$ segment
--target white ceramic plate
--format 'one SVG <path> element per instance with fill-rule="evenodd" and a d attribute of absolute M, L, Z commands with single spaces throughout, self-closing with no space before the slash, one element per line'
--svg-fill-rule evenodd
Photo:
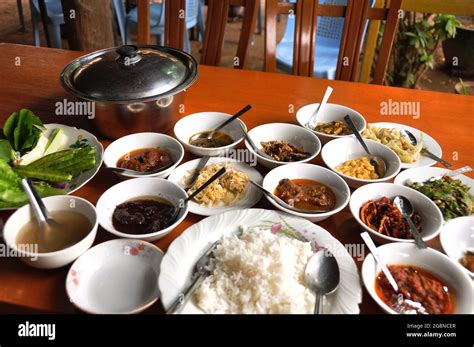
<path fill-rule="evenodd" d="M 79 189 L 89 182 L 97 173 L 102 165 L 104 149 L 102 145 L 94 135 L 87 131 L 73 127 L 54 123 L 45 124 L 46 131 L 45 135 L 49 136 L 53 129 L 58 128 L 62 129 L 64 132 L 71 140 L 67 145 L 62 148 L 57 149 L 59 150 L 68 149 L 70 145 L 79 140 L 85 139 L 89 145 L 96 149 L 96 165 L 93 169 L 83 172 L 79 175 L 73 178 L 69 184 L 67 194 L 71 194 Z M 17 209 L 16 208 L 0 208 L 0 210 L 8 210 Z"/>
<path fill-rule="evenodd" d="M 153 304 L 159 298 L 158 280 L 163 252 L 152 244 L 143 241 L 124 239 L 117 239 L 102 243 L 92 248 L 75 261 L 68 273 L 66 280 L 66 290 L 71 302 L 76 306 L 87 313 L 100 314 L 124 314 L 141 312 Z"/>
<path fill-rule="evenodd" d="M 103 158 L 103 154 L 104 150 L 102 145 L 94 135 L 87 131 L 73 127 L 68 126 L 60 124 L 51 123 L 45 125 L 47 131 L 46 135 L 54 129 L 57 128 L 61 128 L 68 137 L 75 140 L 67 144 L 66 148 L 58 149 L 67 149 L 71 145 L 77 140 L 86 139 L 89 145 L 96 149 L 96 164 L 95 168 L 84 172 L 79 175 L 72 180 L 69 186 L 68 194 L 72 193 L 79 189 L 87 183 L 96 175 L 100 168 L 102 164 Z"/>
<path fill-rule="evenodd" d="M 189 202 L 189 212 L 205 216 L 209 216 L 232 210 L 250 208 L 256 204 L 261 199 L 262 195 L 261 191 L 249 183 L 246 188 L 245 192 L 241 199 L 233 204 L 227 206 L 209 207 L 200 204 L 194 201 Z M 258 184 L 262 184 L 263 178 L 261 174 L 253 167 L 245 163 L 230 158 L 220 157 L 211 157 L 207 164 L 227 162 L 235 169 L 244 173 L 252 180 Z M 182 180 L 187 176 L 191 174 L 190 172 L 198 166 L 200 159 L 196 159 L 185 163 L 176 168 L 167 179 L 183 187 Z"/>
<path fill-rule="evenodd" d="M 377 127 L 384 128 L 393 128 L 401 130 L 407 130 L 411 132 L 419 142 L 422 137 L 424 143 L 424 147 L 432 153 L 437 156 L 441 158 L 442 156 L 442 151 L 441 147 L 437 142 L 437 141 L 427 134 L 415 128 L 405 125 L 396 123 L 383 122 L 371 123 L 368 125 L 373 125 Z M 401 168 L 403 169 L 419 167 L 425 167 L 434 165 L 436 161 L 424 155 L 420 155 L 419 159 L 413 163 L 401 163 Z"/>
<path fill-rule="evenodd" d="M 227 212 L 207 218 L 185 230 L 170 246 L 162 261 L 159 282 L 162 303 L 166 309 L 170 307 L 179 294 L 188 287 L 196 262 L 209 246 L 225 234 L 236 233 L 241 225 L 252 226 L 271 221 L 276 223 L 281 222 L 282 218 L 305 237 L 321 246 L 326 247 L 333 253 L 337 260 L 340 270 L 340 284 L 337 291 L 326 298 L 324 312 L 332 314 L 359 314 L 359 304 L 362 299 L 362 294 L 359 276 L 356 264 L 343 245 L 326 230 L 302 218 L 294 217 L 277 211 L 260 209 L 246 209 Z M 183 309 L 183 313 L 203 313 L 191 299 Z"/>
<path fill-rule="evenodd" d="M 431 248 L 419 250 L 414 243 L 392 243 L 377 247 L 378 256 L 388 265 L 410 265 L 415 266 L 430 272 L 448 285 L 455 295 L 455 313 L 462 314 L 473 313 L 473 291 L 472 282 L 466 272 L 463 270 L 461 265 L 454 262 L 444 254 Z M 375 290 L 375 280 L 381 270 L 376 263 L 372 254 L 369 254 L 364 260 L 361 272 L 364 284 L 368 292 L 377 304 L 388 313 L 393 314 L 397 313 L 387 305 L 383 301 L 377 294 Z"/>
<path fill-rule="evenodd" d="M 474 216 L 467 216 L 465 217 L 461 217 L 450 220 L 442 227 L 440 235 L 440 240 L 442 247 L 445 252 L 454 262 L 458 262 L 463 257 L 466 250 L 469 249 L 474 249 Z M 474 279 L 474 272 L 465 269 L 468 274 Z"/>

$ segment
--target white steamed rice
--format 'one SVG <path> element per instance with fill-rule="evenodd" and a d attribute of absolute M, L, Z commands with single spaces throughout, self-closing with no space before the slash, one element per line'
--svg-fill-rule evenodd
<path fill-rule="evenodd" d="M 214 253 L 216 264 L 213 274 L 205 279 L 195 293 L 195 298 L 198 305 L 204 312 L 225 314 L 230 313 L 269 314 L 302 313 L 312 313 L 314 306 L 314 294 L 304 284 L 304 273 L 305 267 L 312 254 L 310 243 L 283 236 L 277 235 L 266 229 L 246 229 L 241 236 L 232 235 L 223 237 L 222 244 L 217 247 Z"/>

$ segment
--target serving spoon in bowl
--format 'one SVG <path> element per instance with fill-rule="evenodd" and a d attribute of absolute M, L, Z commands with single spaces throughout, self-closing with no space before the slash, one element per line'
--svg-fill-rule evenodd
<path fill-rule="evenodd" d="M 381 259 L 379 255 L 376 247 L 368 232 L 364 232 L 360 234 L 363 240 L 369 249 L 376 262 L 379 266 L 384 275 L 385 275 L 395 294 L 397 302 L 397 305 L 402 312 L 397 313 L 403 313 L 403 311 L 407 310 L 415 311 L 415 313 L 426 313 L 426 309 L 422 305 L 421 303 L 417 302 L 407 299 L 405 299 L 402 293 L 400 293 L 398 284 L 388 268 L 385 262 Z"/>
<path fill-rule="evenodd" d="M 211 140 L 218 131 L 226 126 L 241 116 L 252 108 L 253 107 L 249 104 L 236 113 L 225 121 L 219 125 L 214 129 L 210 131 L 205 131 L 194 135 L 189 139 L 189 143 L 191 143 L 197 140 L 202 139 Z"/>
<path fill-rule="evenodd" d="M 338 288 L 340 280 L 340 270 L 337 261 L 331 252 L 327 250 L 320 250 L 312 256 L 306 266 L 304 276 L 306 285 L 315 293 L 315 301 L 314 314 L 323 314 L 323 301 L 325 296 L 334 293 Z"/>
<path fill-rule="evenodd" d="M 393 203 L 401 213 L 403 217 L 407 222 L 414 239 L 416 246 L 420 249 L 427 248 L 427 245 L 423 239 L 420 233 L 411 219 L 411 218 L 414 213 L 414 208 L 410 200 L 403 196 L 398 195 L 393 199 Z"/>
<path fill-rule="evenodd" d="M 55 244 L 54 240 L 60 240 L 63 238 L 55 238 L 54 234 L 60 233 L 64 232 L 64 225 L 59 223 L 51 217 L 44 203 L 35 188 L 33 184 L 29 178 L 23 178 L 21 182 L 23 188 L 28 198 L 30 206 L 38 224 L 40 233 L 39 238 L 42 240 L 45 247 L 52 250 L 61 249 L 63 245 L 59 244 Z"/>
<path fill-rule="evenodd" d="M 380 178 L 384 177 L 386 172 L 386 163 L 381 157 L 371 154 L 366 144 L 349 115 L 346 115 L 344 118 L 345 123 L 347 124 L 365 151 L 368 155 L 369 162 L 374 166 L 376 172 Z"/>
<path fill-rule="evenodd" d="M 329 212 L 331 210 L 306 210 L 294 207 L 287 203 L 283 200 L 274 194 L 273 194 L 259 184 L 251 180 L 249 180 L 249 182 L 260 190 L 267 196 L 276 202 L 283 207 L 292 211 L 301 213 L 312 214 Z"/>
<path fill-rule="evenodd" d="M 325 106 L 331 95 L 333 91 L 332 87 L 328 86 L 321 102 L 316 108 L 312 115 L 310 117 L 305 125 L 305 127 L 313 131 L 314 131 L 317 125 L 317 116 L 320 110 Z"/>
<path fill-rule="evenodd" d="M 426 156 L 438 162 L 447 168 L 453 167 L 452 166 L 452 164 L 451 164 L 437 156 L 424 147 L 423 147 L 421 151 L 421 154 Z M 412 144 L 413 145 L 415 146 L 419 143 L 413 133 L 406 129 L 402 129 L 404 130 L 401 130 L 402 135 L 405 135 L 406 139 L 407 137 Z"/>
<path fill-rule="evenodd" d="M 255 152 L 256 153 L 261 156 L 266 158 L 267 159 L 271 160 L 275 160 L 274 158 L 267 154 L 257 147 L 257 146 L 253 141 L 246 130 L 242 124 L 240 124 L 240 126 L 245 138 Z"/>
<path fill-rule="evenodd" d="M 105 168 L 111 171 L 113 171 L 117 173 L 125 174 L 129 174 L 137 176 L 144 176 L 153 175 L 164 171 L 168 169 L 174 165 L 175 163 L 171 160 L 169 163 L 157 169 L 150 171 L 138 171 L 119 167 L 105 166 Z"/>

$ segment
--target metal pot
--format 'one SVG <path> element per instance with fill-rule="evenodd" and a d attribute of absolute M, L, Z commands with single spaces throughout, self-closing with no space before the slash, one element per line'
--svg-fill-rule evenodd
<path fill-rule="evenodd" d="M 184 103 L 184 90 L 194 83 L 197 78 L 197 62 L 192 56 L 182 51 L 166 47 L 156 46 L 137 46 L 128 45 L 115 48 L 110 48 L 97 51 L 78 58 L 67 65 L 63 70 L 60 76 L 61 85 L 73 95 L 83 100 L 93 102 L 95 106 L 95 113 L 93 121 L 98 131 L 108 138 L 115 139 L 131 133 L 144 132 L 160 132 L 165 133 L 171 129 L 179 114 L 179 107 Z"/>

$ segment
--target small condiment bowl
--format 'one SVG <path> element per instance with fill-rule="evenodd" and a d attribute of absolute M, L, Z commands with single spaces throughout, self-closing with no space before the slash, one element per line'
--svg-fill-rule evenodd
<path fill-rule="evenodd" d="M 19 250 L 16 244 L 16 239 L 23 226 L 35 217 L 31 209 L 29 204 L 20 208 L 12 214 L 5 224 L 3 232 L 3 236 L 7 246 L 19 256 L 21 260 L 32 267 L 44 269 L 50 269 L 62 267 L 72 262 L 91 247 L 95 239 L 98 225 L 98 220 L 95 207 L 89 202 L 82 198 L 74 196 L 50 196 L 42 199 L 49 212 L 65 210 L 77 212 L 82 214 L 89 219 L 92 226 L 90 230 L 83 239 L 69 247 L 58 251 L 41 253 L 27 251 L 25 250 Z"/>
<path fill-rule="evenodd" d="M 336 170 L 337 166 L 341 165 L 348 160 L 355 160 L 361 157 L 367 157 L 367 154 L 355 137 L 344 137 L 328 142 L 323 148 L 321 152 L 322 159 L 326 166 L 339 175 L 346 181 L 351 188 L 358 188 L 366 184 L 382 182 L 388 181 L 392 179 L 400 172 L 401 166 L 401 162 L 396 153 L 389 148 L 375 141 L 369 140 L 364 140 L 372 155 L 378 156 L 384 160 L 387 168 L 384 177 L 376 179 L 361 179 L 346 175 Z"/>
<path fill-rule="evenodd" d="M 159 297 L 158 279 L 163 252 L 152 244 L 139 240 L 117 239 L 101 243 L 95 246 L 85 253 L 71 266 L 66 279 L 66 291 L 71 302 L 82 311 L 93 314 L 128 314 L 139 313 L 153 304 Z"/>
<path fill-rule="evenodd" d="M 360 132 L 364 131 L 367 125 L 365 118 L 358 112 L 348 107 L 332 103 L 328 103 L 317 113 L 317 123 L 328 123 L 339 120 L 343 121 L 344 116 L 349 115 L 354 123 L 358 131 Z M 301 126 L 305 127 L 319 105 L 319 103 L 312 104 L 309 104 L 304 106 L 297 111 L 296 117 L 297 121 Z M 319 138 L 322 144 L 324 144 L 334 139 L 354 136 L 352 135 L 331 135 L 316 131 L 317 130 L 312 130 Z"/>
<path fill-rule="evenodd" d="M 295 146 L 299 146 L 304 151 L 309 153 L 308 157 L 302 160 L 291 162 L 284 162 L 270 159 L 256 152 L 246 140 L 245 144 L 248 150 L 256 157 L 259 164 L 269 169 L 272 169 L 282 165 L 287 165 L 293 163 L 304 163 L 313 160 L 319 153 L 321 149 L 321 144 L 317 136 L 310 131 L 297 125 L 288 123 L 269 123 L 255 127 L 248 132 L 249 136 L 258 148 L 261 149 L 261 142 L 272 141 L 283 141 Z"/>
<path fill-rule="evenodd" d="M 296 216 L 305 218 L 312 222 L 319 222 L 324 220 L 337 213 L 346 207 L 349 201 L 350 195 L 350 191 L 348 186 L 343 179 L 330 170 L 316 165 L 304 163 L 294 163 L 289 165 L 280 166 L 270 171 L 265 177 L 263 183 L 263 187 L 270 192 L 274 193 L 281 179 L 287 178 L 290 179 L 307 179 L 316 181 L 329 187 L 334 192 L 336 199 L 336 205 L 331 211 L 320 213 L 300 213 L 286 208 L 282 206 L 269 197 L 265 196 L 274 206 L 283 211 Z"/>
<path fill-rule="evenodd" d="M 239 119 L 232 122 L 219 131 L 228 135 L 233 139 L 232 143 L 226 146 L 211 148 L 205 148 L 196 146 L 189 143 L 190 138 L 194 135 L 206 131 L 211 131 L 231 117 L 233 116 L 227 113 L 213 112 L 201 112 L 188 115 L 179 120 L 175 125 L 174 129 L 174 133 L 177 139 L 179 140 L 186 150 L 197 156 L 225 156 L 230 150 L 235 148 L 242 140 L 244 135 L 239 124 L 239 121 L 247 130 L 245 123 Z"/>
<path fill-rule="evenodd" d="M 464 256 L 467 249 L 474 249 L 474 216 L 467 216 L 453 219 L 445 223 L 440 232 L 440 241 L 444 251 L 453 261 L 458 262 Z M 463 266 L 466 272 L 474 279 L 474 273 Z"/>
<path fill-rule="evenodd" d="M 160 178 L 148 177 L 150 178 L 137 178 L 118 183 L 110 188 L 102 194 L 97 203 L 97 211 L 100 225 L 106 230 L 111 233 L 122 238 L 137 239 L 148 241 L 154 241 L 163 237 L 169 233 L 185 219 L 189 209 L 189 203 L 181 208 L 175 222 L 167 228 L 152 233 L 144 234 L 130 234 L 119 231 L 113 226 L 112 217 L 116 206 L 122 203 L 140 198 L 159 198 L 164 199 L 177 207 L 187 196 L 186 192 L 176 183 Z"/>
<path fill-rule="evenodd" d="M 449 289 L 453 291 L 455 302 L 455 308 L 454 313 L 459 314 L 469 314 L 473 313 L 473 290 L 471 280 L 460 264 L 458 264 L 442 253 L 431 248 L 427 248 L 422 250 L 418 249 L 415 244 L 399 243 L 393 243 L 378 247 L 377 250 L 380 258 L 388 265 L 411 265 L 427 271 L 448 285 Z M 370 253 L 365 259 L 362 266 L 362 279 L 367 290 L 375 302 L 386 312 L 392 314 L 398 313 L 384 303 L 382 299 L 377 295 L 375 287 L 376 279 L 380 272 L 380 268 L 375 261 L 373 256 Z"/>
<path fill-rule="evenodd" d="M 120 178 L 125 179 L 143 177 L 154 177 L 165 178 L 169 176 L 176 166 L 180 164 L 184 156 L 184 150 L 182 146 L 177 140 L 170 136 L 158 133 L 147 132 L 145 133 L 137 133 L 125 136 L 118 139 L 111 143 L 106 149 L 104 153 L 104 164 L 109 167 L 117 167 L 117 163 L 123 156 L 132 151 L 147 148 L 159 148 L 169 153 L 174 165 L 162 171 L 154 174 L 146 175 L 136 175 L 132 173 L 116 173 Z"/>
<path fill-rule="evenodd" d="M 375 183 L 361 187 L 353 192 L 349 204 L 350 209 L 353 216 L 363 230 L 369 232 L 374 240 L 379 243 L 399 242 L 406 243 L 414 243 L 414 239 L 405 239 L 397 238 L 381 234 L 367 226 L 360 218 L 360 210 L 362 206 L 370 200 L 377 200 L 383 197 L 386 197 L 391 200 L 398 195 L 406 197 L 414 207 L 414 211 L 419 213 L 421 217 L 421 235 L 423 240 L 427 241 L 432 239 L 438 235 L 443 222 L 443 218 L 441 213 L 436 204 L 423 194 L 410 188 L 399 185 L 388 183 Z"/>

